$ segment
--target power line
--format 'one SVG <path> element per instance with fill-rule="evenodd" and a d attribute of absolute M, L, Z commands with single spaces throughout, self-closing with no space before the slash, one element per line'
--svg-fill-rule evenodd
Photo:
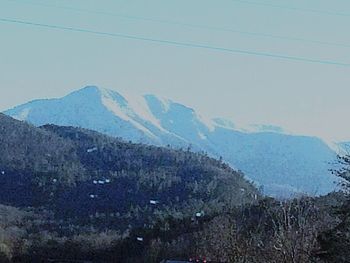
<path fill-rule="evenodd" d="M 350 13 L 337 12 L 321 10 L 312 9 L 296 7 L 293 7 L 281 5 L 268 3 L 263 2 L 259 2 L 242 0 L 231 0 L 231 1 L 245 4 L 261 6 L 270 7 L 281 9 L 284 9 L 294 11 L 298 11 L 312 13 L 316 13 L 320 14 L 333 16 L 350 17 Z"/>
<path fill-rule="evenodd" d="M 154 23 L 158 23 L 172 25 L 182 26 L 190 28 L 194 28 L 207 30 L 227 32 L 244 35 L 255 37 L 269 38 L 274 39 L 310 43 L 329 46 L 336 46 L 341 47 L 350 48 L 350 44 L 325 41 L 296 37 L 278 35 L 263 33 L 245 31 L 227 28 L 213 26 L 209 26 L 200 24 L 185 23 L 176 21 L 157 19 L 145 17 L 136 16 L 124 14 L 113 13 L 102 11 L 98 11 L 65 6 L 52 5 L 44 3 L 39 3 L 26 1 L 16 0 L 7 0 L 13 2 L 18 2 L 27 4 L 59 9 L 91 14 L 107 16 L 116 17 L 133 20 L 145 21 Z M 237 1 L 240 2 L 245 2 L 243 1 Z"/>
<path fill-rule="evenodd" d="M 230 53 L 234 53 L 254 56 L 263 57 L 267 57 L 293 61 L 314 63 L 319 64 L 335 65 L 339 66 L 350 67 L 350 63 L 341 62 L 337 61 L 329 60 L 316 59 L 304 57 L 291 56 L 287 55 L 255 51 L 239 49 L 235 49 L 213 46 L 205 44 L 200 44 L 183 42 L 168 40 L 145 37 L 134 35 L 130 35 L 118 33 L 113 33 L 97 31 L 86 29 L 56 25 L 39 23 L 14 19 L 0 18 L 0 22 L 18 24 L 60 30 L 75 32 L 87 33 L 91 34 L 121 38 L 161 44 L 173 46 L 177 46 L 195 48 L 204 49 L 222 52 Z"/>

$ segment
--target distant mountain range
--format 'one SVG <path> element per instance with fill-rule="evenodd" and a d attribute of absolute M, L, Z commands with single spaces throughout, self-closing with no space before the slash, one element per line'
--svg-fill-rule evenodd
<path fill-rule="evenodd" d="M 336 178 L 329 172 L 336 158 L 336 153 L 324 142 L 320 138 L 286 134 L 281 128 L 268 125 L 252 126 L 252 130 L 248 131 L 237 128 L 231 121 L 219 118 L 209 120 L 201 116 L 194 110 L 184 105 L 152 95 L 138 96 L 123 96 L 117 92 L 93 86 L 89 86 L 58 99 L 35 100 L 8 110 L 4 112 L 8 116 L 40 126 L 50 124 L 79 127 L 93 130 L 131 142 L 179 148 L 190 148 L 194 151 L 203 151 L 214 157 L 221 158 L 235 168 L 243 171 L 246 176 L 264 189 L 264 193 L 276 196 L 284 196 L 293 193 L 324 194 L 334 190 Z"/>

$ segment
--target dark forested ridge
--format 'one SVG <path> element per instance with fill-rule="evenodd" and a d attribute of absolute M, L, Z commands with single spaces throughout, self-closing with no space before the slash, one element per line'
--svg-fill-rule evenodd
<path fill-rule="evenodd" d="M 184 260 L 205 258 L 207 262 L 248 263 L 265 263 L 350 262 L 347 247 L 349 243 L 349 198 L 341 192 L 319 197 L 305 197 L 283 201 L 262 197 L 253 185 L 240 174 L 221 161 L 210 158 L 204 153 L 192 153 L 190 149 L 180 150 L 130 143 L 83 129 L 48 125 L 38 128 L 0 114 L 0 263 L 19 262 L 96 262 L 157 263 L 166 258 Z M 340 175 L 348 182 L 350 160 L 345 158 L 346 168 Z"/>
<path fill-rule="evenodd" d="M 74 215 L 79 207 L 79 216 L 88 216 L 94 213 L 126 213 L 131 208 L 138 210 L 147 209 L 155 203 L 160 207 L 182 208 L 189 211 L 195 209 L 210 209 L 211 204 L 215 207 L 228 196 L 236 203 L 246 200 L 253 200 L 257 194 L 256 189 L 239 174 L 220 161 L 209 158 L 205 155 L 190 152 L 129 143 L 94 132 L 86 130 L 68 127 L 48 126 L 37 128 L 1 115 L 0 120 L 0 127 L 1 131 L 0 168 L 2 174 L 0 178 L 3 187 L 0 200 L 8 205 L 31 206 L 48 206 Z"/>
<path fill-rule="evenodd" d="M 242 174 L 236 172 L 221 161 L 210 158 L 204 154 L 193 153 L 188 150 L 177 150 L 129 143 L 91 131 L 82 129 L 49 125 L 38 128 L 0 114 L 0 204 L 25 209 L 30 208 L 30 214 L 42 216 L 43 223 L 39 227 L 54 232 L 58 235 L 72 235 L 94 231 L 116 231 L 121 234 L 137 227 L 153 227 L 158 222 L 170 217 L 174 220 L 184 220 L 198 216 L 203 217 L 215 214 L 231 206 L 255 202 L 259 197 L 259 193 L 253 185 L 244 179 Z"/>

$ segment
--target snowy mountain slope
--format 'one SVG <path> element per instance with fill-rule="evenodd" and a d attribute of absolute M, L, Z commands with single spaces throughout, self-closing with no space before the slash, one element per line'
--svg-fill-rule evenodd
<path fill-rule="evenodd" d="M 209 155 L 217 157 L 221 156 L 234 167 L 243 171 L 250 178 L 264 187 L 266 193 L 272 195 L 285 195 L 292 192 L 305 192 L 311 194 L 322 194 L 333 190 L 335 178 L 329 173 L 330 165 L 335 159 L 335 152 L 328 147 L 322 140 L 312 137 L 286 135 L 279 127 L 258 125 L 249 127 L 246 131 L 238 128 L 228 120 L 218 118 L 213 120 L 207 120 L 190 108 L 178 103 L 152 95 L 138 96 L 123 96 L 114 91 L 88 86 L 59 99 L 39 100 L 33 101 L 16 107 L 4 113 L 17 119 L 27 121 L 37 126 L 48 124 L 54 124 L 64 126 L 73 126 L 87 128 L 135 142 L 159 145 L 170 145 L 176 147 L 187 147 L 191 144 L 191 149 L 197 151 L 206 151 Z"/>
<path fill-rule="evenodd" d="M 173 143 L 186 145 L 189 143 L 183 141 L 162 128 L 154 119 L 148 119 L 134 111 L 126 99 L 116 92 L 91 86 L 89 86 L 72 93 L 60 99 L 36 100 L 20 106 L 4 113 L 19 120 L 25 120 L 37 126 L 41 126 L 47 124 L 54 124 L 62 126 L 75 126 L 99 131 L 112 136 L 119 137 L 136 142 L 141 142 L 159 145 L 164 144 L 163 139 L 167 142 L 174 141 Z"/>

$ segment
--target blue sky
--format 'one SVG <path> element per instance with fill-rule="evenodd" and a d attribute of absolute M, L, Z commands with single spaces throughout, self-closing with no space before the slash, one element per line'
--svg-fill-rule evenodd
<path fill-rule="evenodd" d="M 96 85 L 121 91 L 132 91 L 138 93 L 153 93 L 168 97 L 197 109 L 204 115 L 226 117 L 240 123 L 265 123 L 283 126 L 287 130 L 300 134 L 315 135 L 334 140 L 350 140 L 350 124 L 347 120 L 350 109 L 350 66 L 332 65 L 259 56 L 143 41 L 10 23 L 0 20 L 0 110 L 37 98 L 59 97 L 86 85 Z M 22 0 L 0 0 L 0 19 L 9 19 L 120 34 L 192 44 L 319 60 L 350 64 L 350 2 L 346 0 L 253 0 L 249 1 L 227 0 L 81 0 L 32 1 Z"/>

